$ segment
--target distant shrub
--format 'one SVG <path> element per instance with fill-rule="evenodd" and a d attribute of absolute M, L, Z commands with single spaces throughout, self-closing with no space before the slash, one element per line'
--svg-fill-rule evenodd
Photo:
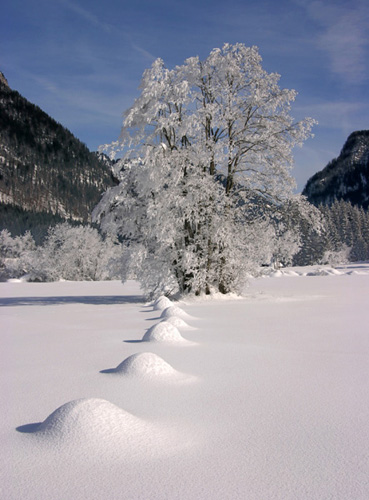
<path fill-rule="evenodd" d="M 0 232 L 0 279 L 18 278 L 27 273 L 30 266 L 30 261 L 32 260 L 32 256 L 36 249 L 36 246 L 33 238 L 30 232 L 28 231 L 22 236 L 17 236 L 13 238 L 8 230 L 4 230 Z"/>
<path fill-rule="evenodd" d="M 3 278 L 17 278 L 26 275 L 29 281 L 56 281 L 62 279 L 74 281 L 94 281 L 117 278 L 116 271 L 118 267 L 118 261 L 115 255 L 122 255 L 117 250 L 118 244 L 100 234 L 97 229 L 89 226 L 72 226 L 67 223 L 63 223 L 49 229 L 43 245 L 36 247 L 30 233 L 13 238 L 7 230 L 0 232 L 1 259 L 1 266 Z"/>

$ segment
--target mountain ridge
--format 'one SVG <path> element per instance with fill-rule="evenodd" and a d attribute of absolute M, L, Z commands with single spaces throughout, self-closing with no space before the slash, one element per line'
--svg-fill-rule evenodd
<path fill-rule="evenodd" d="M 323 204 L 331 205 L 336 200 L 341 200 L 350 202 L 354 205 L 362 206 L 365 210 L 369 208 L 369 130 L 360 130 L 350 134 L 343 147 L 338 157 L 329 162 L 327 166 L 312 176 L 307 182 L 302 194 L 306 196 L 310 202 L 316 205 Z"/>

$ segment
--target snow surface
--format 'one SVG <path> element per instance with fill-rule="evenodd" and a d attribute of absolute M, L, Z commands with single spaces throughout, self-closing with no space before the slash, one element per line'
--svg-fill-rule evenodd
<path fill-rule="evenodd" d="M 187 342 L 141 342 L 146 331 L 163 321 L 155 307 L 144 303 L 136 282 L 40 283 L 0 283 L 1 351 L 0 498 L 6 500 L 196 499 L 297 500 L 368 500 L 369 492 L 369 265 L 361 264 L 337 268 L 296 268 L 282 270 L 252 281 L 243 298 L 202 298 L 174 304 L 188 314 L 185 321 L 193 330 L 174 325 Z M 181 377 L 192 377 L 190 384 L 177 383 Z"/>

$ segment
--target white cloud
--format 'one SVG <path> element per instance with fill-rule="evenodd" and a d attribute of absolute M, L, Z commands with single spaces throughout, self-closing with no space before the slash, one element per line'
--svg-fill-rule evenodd
<path fill-rule="evenodd" d="M 346 84 L 361 84 L 369 79 L 367 63 L 369 56 L 369 40 L 368 36 L 369 26 L 369 4 L 361 0 L 354 0 L 350 2 L 315 0 L 303 4 L 309 16 L 318 24 L 320 31 L 316 40 L 317 46 L 328 54 L 330 61 L 330 68 L 332 72 L 340 77 Z"/>

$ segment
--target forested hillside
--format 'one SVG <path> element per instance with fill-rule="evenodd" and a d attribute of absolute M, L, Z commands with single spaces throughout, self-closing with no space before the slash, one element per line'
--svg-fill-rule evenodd
<path fill-rule="evenodd" d="M 3 74 L 0 80 L 0 193 L 2 228 L 21 226 L 20 230 L 28 229 L 27 221 L 35 226 L 38 214 L 45 218 L 68 219 L 85 222 L 89 221 L 92 209 L 98 202 L 102 194 L 113 182 L 109 165 L 93 153 L 70 132 L 50 117 L 38 107 L 28 101 L 17 92 L 10 89 Z"/>

